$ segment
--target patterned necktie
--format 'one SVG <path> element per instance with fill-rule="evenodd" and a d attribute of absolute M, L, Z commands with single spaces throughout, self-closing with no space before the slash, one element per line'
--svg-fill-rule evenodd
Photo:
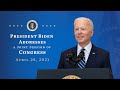
<path fill-rule="evenodd" d="M 78 63 L 79 70 L 80 69 L 86 68 L 85 67 L 86 63 L 85 62 L 85 54 L 84 50 L 86 49 L 81 49 L 81 51 L 78 56 L 80 60 Z"/>

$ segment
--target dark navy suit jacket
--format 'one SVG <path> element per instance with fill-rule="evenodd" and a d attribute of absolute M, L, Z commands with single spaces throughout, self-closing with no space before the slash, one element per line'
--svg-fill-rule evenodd
<path fill-rule="evenodd" d="M 107 51 L 97 47 L 92 44 L 91 52 L 90 53 L 85 67 L 88 68 L 110 68 L 111 71 L 111 69 L 110 59 L 109 52 Z M 73 58 L 74 61 L 77 57 L 77 46 L 74 47 L 63 52 L 61 54 L 58 66 L 58 69 L 66 69 L 75 68 L 79 67 L 76 65 L 75 67 L 72 61 L 70 64 L 70 62 L 66 60 L 67 55 L 72 52 L 76 53 L 75 54 L 75 56 Z"/>

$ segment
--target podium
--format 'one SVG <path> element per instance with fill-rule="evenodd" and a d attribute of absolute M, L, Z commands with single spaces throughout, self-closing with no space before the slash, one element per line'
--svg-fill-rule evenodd
<path fill-rule="evenodd" d="M 42 70 L 38 70 L 37 73 L 37 79 L 112 79 L 113 77 L 112 78 L 112 73 L 110 69 L 106 68 L 87 68 L 83 69 L 54 69 Z"/>

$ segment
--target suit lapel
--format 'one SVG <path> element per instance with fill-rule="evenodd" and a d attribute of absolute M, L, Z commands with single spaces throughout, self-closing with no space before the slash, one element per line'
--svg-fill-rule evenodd
<path fill-rule="evenodd" d="M 94 62 L 97 55 L 97 51 L 95 46 L 92 44 L 92 46 L 89 57 L 88 58 L 86 65 L 86 69 L 88 67 L 91 67 L 92 63 Z"/>

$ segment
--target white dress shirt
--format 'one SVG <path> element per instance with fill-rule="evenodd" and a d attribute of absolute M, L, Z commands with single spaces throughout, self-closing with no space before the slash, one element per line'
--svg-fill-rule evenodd
<path fill-rule="evenodd" d="M 87 62 L 89 56 L 92 46 L 91 42 L 86 46 L 84 47 L 85 51 L 84 49 L 85 55 L 85 62 Z M 78 43 L 77 48 L 77 57 L 81 51 L 82 48 Z"/>

